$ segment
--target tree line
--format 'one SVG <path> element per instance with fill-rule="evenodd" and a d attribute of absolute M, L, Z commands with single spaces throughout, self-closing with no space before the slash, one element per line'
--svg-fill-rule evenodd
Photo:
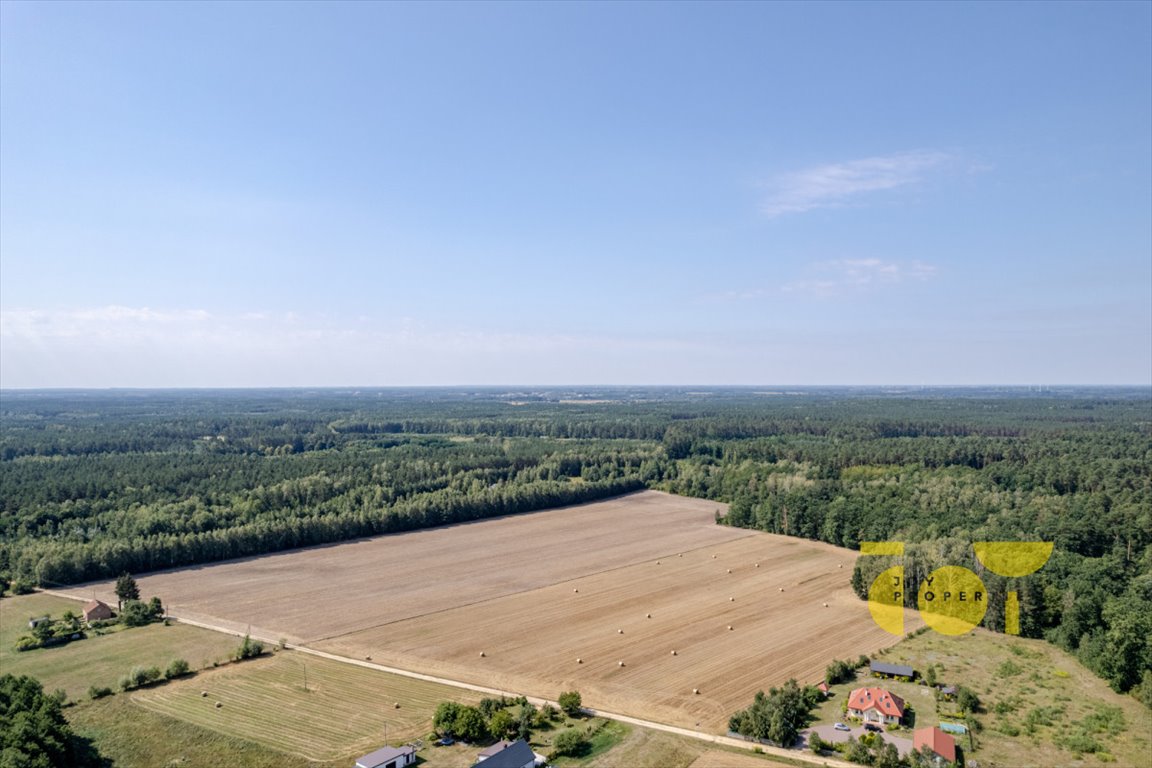
<path fill-rule="evenodd" d="M 1118 690 L 1133 690 L 1152 705 L 1152 401 L 1146 390 L 1096 390 L 1036 396 L 1020 390 L 965 390 L 899 393 L 838 389 L 772 394 L 737 388 L 704 393 L 674 388 L 618 388 L 582 391 L 437 390 L 5 393 L 0 401 L 0 580 L 13 580 L 15 591 L 33 584 L 67 583 L 243 556 L 588 501 L 647 487 L 730 503 L 725 523 L 856 548 L 862 540 L 905 541 L 905 568 L 912 583 L 942 563 L 965 565 L 982 574 L 992 597 L 984 626 L 1004 630 L 1003 594 L 1015 589 L 1021 601 L 1021 631 L 1070 649 Z M 1053 558 L 1034 576 L 1011 581 L 984 572 L 972 553 L 972 541 L 1041 540 L 1055 542 Z M 882 558 L 860 558 L 852 576 L 859 594 L 885 564 Z"/>

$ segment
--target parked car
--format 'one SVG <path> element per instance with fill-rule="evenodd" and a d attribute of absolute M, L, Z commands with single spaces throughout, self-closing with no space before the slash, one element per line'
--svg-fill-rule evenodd
<path fill-rule="evenodd" d="M 836 722 L 834 725 L 834 729 L 840 731 L 850 731 L 851 729 L 849 726 L 842 722 Z"/>
<path fill-rule="evenodd" d="M 452 746 L 455 742 L 454 738 L 450 737 L 444 737 L 434 743 L 437 746 Z"/>
<path fill-rule="evenodd" d="M 871 723 L 867 723 L 863 726 L 865 730 L 879 733 L 884 730 L 878 725 Z"/>

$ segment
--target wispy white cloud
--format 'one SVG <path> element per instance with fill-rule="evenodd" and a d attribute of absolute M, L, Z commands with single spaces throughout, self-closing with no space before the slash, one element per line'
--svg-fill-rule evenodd
<path fill-rule="evenodd" d="M 813 266 L 813 277 L 787 282 L 780 287 L 783 292 L 796 294 L 833 295 L 852 289 L 865 289 L 879 285 L 928 280 L 938 271 L 934 265 L 918 261 L 904 262 L 887 261 L 876 258 L 829 260 Z"/>
<path fill-rule="evenodd" d="M 82 308 L 60 311 L 28 309 L 0 310 L 0 337 L 7 340 L 58 339 L 105 339 L 146 338 L 170 334 L 174 331 L 184 334 L 201 330 L 213 320 L 211 314 L 203 310 L 158 311 L 145 307 L 128 307 L 116 305 L 102 307 Z"/>
<path fill-rule="evenodd" d="M 55 310 L 35 309 L 4 309 L 0 314 L 0 386 L 298 386 L 360 384 L 419 384 L 431 381 L 534 381 L 546 376 L 560 381 L 605 360 L 641 380 L 651 360 L 708 346 L 701 342 L 669 337 L 506 331 L 497 329 L 437 327 L 411 317 L 379 318 L 250 311 L 229 313 L 109 306 Z"/>
<path fill-rule="evenodd" d="M 748 287 L 704 295 L 699 299 L 709 302 L 738 302 L 762 300 L 782 295 L 803 295 L 823 297 L 842 295 L 851 292 L 862 292 L 901 283 L 925 281 L 935 276 L 938 270 L 936 266 L 920 261 L 893 261 L 876 258 L 857 258 L 825 261 L 810 265 L 803 275 L 771 287 Z"/>
<path fill-rule="evenodd" d="M 941 168 L 953 160 L 952 154 L 936 151 L 913 151 L 812 167 L 780 175 L 766 184 L 769 194 L 762 207 L 764 214 L 771 218 L 822 208 L 843 206 L 867 194 L 913 185 L 923 180 L 928 173 Z"/>

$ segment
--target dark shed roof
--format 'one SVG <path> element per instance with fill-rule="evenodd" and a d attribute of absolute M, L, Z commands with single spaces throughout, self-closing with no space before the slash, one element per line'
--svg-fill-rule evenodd
<path fill-rule="evenodd" d="M 501 751 L 479 763 L 484 768 L 521 768 L 535 760 L 535 755 L 528 743 L 522 740 L 517 740 Z"/>
<path fill-rule="evenodd" d="M 914 669 L 909 666 L 897 665 L 876 661 L 872 661 L 870 665 L 870 670 L 874 673 L 893 676 L 913 677 L 915 673 Z"/>

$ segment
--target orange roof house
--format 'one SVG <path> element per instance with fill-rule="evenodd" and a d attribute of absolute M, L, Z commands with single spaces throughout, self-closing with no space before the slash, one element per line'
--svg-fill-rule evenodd
<path fill-rule="evenodd" d="M 948 762 L 954 762 L 956 758 L 956 747 L 954 738 L 937 727 L 926 727 L 914 731 L 913 738 L 913 747 L 917 752 L 925 745 L 940 758 Z"/>
<path fill-rule="evenodd" d="M 86 622 L 96 621 L 110 619 L 113 617 L 113 613 L 108 605 L 98 600 L 93 600 L 85 604 L 83 611 L 83 615 Z"/>
<path fill-rule="evenodd" d="M 903 699 L 882 688 L 872 687 L 854 689 L 849 696 L 847 708 L 850 715 L 868 722 L 890 724 L 897 724 L 904 718 L 905 704 Z"/>

